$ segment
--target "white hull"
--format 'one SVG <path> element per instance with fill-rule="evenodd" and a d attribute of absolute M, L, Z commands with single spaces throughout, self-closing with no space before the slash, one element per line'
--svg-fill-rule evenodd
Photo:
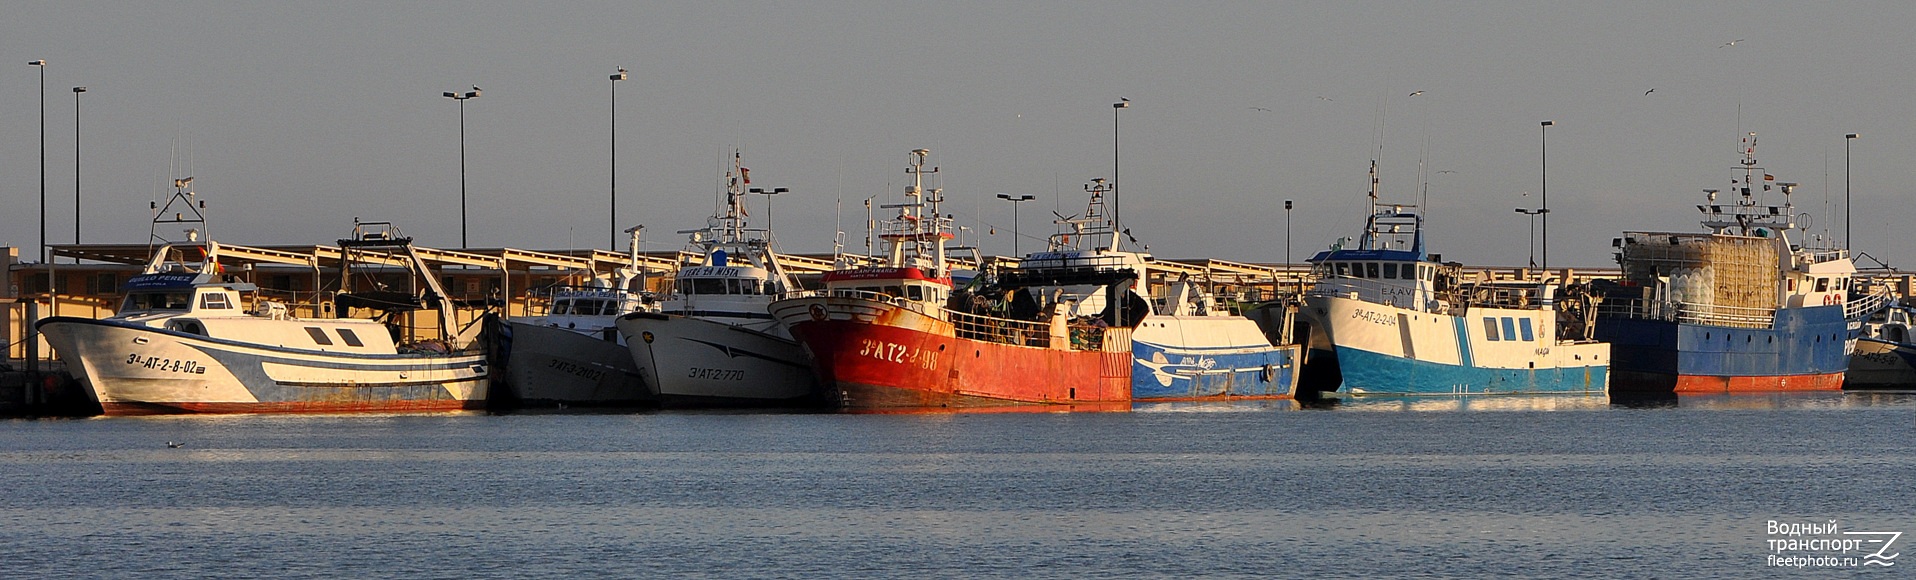
<path fill-rule="evenodd" d="M 1845 389 L 1916 389 L 1916 365 L 1911 362 L 1916 359 L 1916 346 L 1906 343 L 1897 343 L 1878 339 L 1864 338 L 1855 341 L 1855 346 L 1845 377 Z"/>
<path fill-rule="evenodd" d="M 1300 313 L 1313 327 L 1311 349 L 1336 352 L 1345 390 L 1357 393 L 1420 394 L 1453 394 L 1605 392 L 1608 376 L 1609 344 L 1593 342 L 1567 343 L 1556 340 L 1553 310 L 1472 307 L 1462 316 L 1429 313 L 1338 296 L 1320 294 L 1308 296 Z"/>
<path fill-rule="evenodd" d="M 655 387 L 662 402 L 669 405 L 695 405 L 718 404 L 759 405 L 805 404 L 816 400 L 819 391 L 808 357 L 800 345 L 786 336 L 704 319 L 673 315 L 641 313 L 621 317 L 616 325 L 629 346 L 630 354 L 644 380 Z M 766 320 L 756 325 L 776 332 L 776 321 Z"/>
<path fill-rule="evenodd" d="M 484 406 L 489 366 L 481 354 L 360 354 L 312 351 L 217 339 L 124 323 L 55 317 L 41 323 L 40 329 L 71 371 L 90 386 L 92 396 L 108 415 L 189 412 L 375 412 L 479 409 Z"/>
<path fill-rule="evenodd" d="M 616 330 L 610 327 L 605 329 L 615 340 L 608 340 L 603 336 L 542 325 L 507 320 L 510 336 L 505 365 L 508 400 L 494 402 L 536 406 L 548 406 L 558 404 L 588 406 L 619 406 L 647 404 L 655 400 L 657 393 L 649 388 L 634 363 L 631 351 L 617 340 Z"/>

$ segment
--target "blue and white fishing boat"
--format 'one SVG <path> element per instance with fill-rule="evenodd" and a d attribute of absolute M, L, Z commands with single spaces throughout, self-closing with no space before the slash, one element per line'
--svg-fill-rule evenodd
<path fill-rule="evenodd" d="M 1889 307 L 1863 325 L 1861 335 L 1856 341 L 1842 385 L 1845 390 L 1895 389 L 1916 389 L 1916 333 L 1912 333 L 1912 327 L 1916 325 L 1916 308 L 1906 303 Z"/>
<path fill-rule="evenodd" d="M 1378 204 L 1374 178 L 1370 214 L 1364 231 L 1351 248 L 1340 243 L 1310 259 L 1317 282 L 1305 292 L 1299 317 L 1308 325 L 1307 389 L 1327 390 L 1340 388 L 1351 394 L 1430 395 L 1475 394 L 1603 393 L 1608 383 L 1609 345 L 1589 339 L 1588 313 L 1594 300 L 1579 288 L 1561 288 L 1544 277 L 1514 282 L 1463 278 L 1460 266 L 1443 264 L 1436 255 L 1426 253 L 1422 218 L 1411 205 Z"/>
<path fill-rule="evenodd" d="M 1606 297 L 1596 319 L 1596 336 L 1615 345 L 1615 393 L 1660 397 L 1673 395 L 1841 389 L 1850 362 L 1849 349 L 1865 318 L 1888 303 L 1887 292 L 1854 293 L 1851 288 L 1856 270 L 1847 250 L 1806 247 L 1792 240 L 1799 218 L 1790 199 L 1795 183 L 1779 182 L 1756 163 L 1754 132 L 1745 137 L 1730 204 L 1718 203 L 1716 189 L 1705 190 L 1708 203 L 1698 206 L 1706 232 L 1627 232 L 1613 242 L 1623 274 L 1621 281 L 1602 290 Z M 1783 195 L 1781 206 L 1764 199 L 1774 189 Z"/>

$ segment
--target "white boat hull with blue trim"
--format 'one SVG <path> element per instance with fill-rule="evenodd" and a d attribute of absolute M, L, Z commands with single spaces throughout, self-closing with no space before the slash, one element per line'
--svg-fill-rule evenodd
<path fill-rule="evenodd" d="M 1607 344 L 1590 342 L 1563 344 L 1550 335 L 1555 328 L 1551 310 L 1474 307 L 1462 316 L 1424 312 L 1332 295 L 1308 296 L 1302 314 L 1313 327 L 1320 329 L 1327 344 L 1312 343 L 1313 350 L 1335 352 L 1344 390 L 1356 394 L 1480 394 L 1603 393 L 1607 386 L 1609 349 Z"/>

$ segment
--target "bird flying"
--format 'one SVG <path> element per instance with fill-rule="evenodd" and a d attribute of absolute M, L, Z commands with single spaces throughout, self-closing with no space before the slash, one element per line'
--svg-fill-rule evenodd
<path fill-rule="evenodd" d="M 1417 96 L 1422 94 L 1426 91 L 1420 90 L 1410 92 L 1408 96 Z"/>
<path fill-rule="evenodd" d="M 1737 39 L 1724 43 L 1717 48 L 1731 47 L 1743 41 L 1743 39 Z"/>
<path fill-rule="evenodd" d="M 1266 112 L 1271 112 L 1272 110 L 1268 108 L 1262 107 L 1257 107 L 1248 107 L 1252 110 Z"/>
<path fill-rule="evenodd" d="M 1648 95 L 1655 91 L 1655 88 L 1651 88 L 1644 93 L 1644 95 Z"/>

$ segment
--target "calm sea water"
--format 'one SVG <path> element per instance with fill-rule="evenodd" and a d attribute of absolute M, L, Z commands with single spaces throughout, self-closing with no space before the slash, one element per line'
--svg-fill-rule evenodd
<path fill-rule="evenodd" d="M 1428 576 L 1739 577 L 1770 573 L 1767 522 L 1840 522 L 1841 530 L 1916 532 L 1916 394 L 1831 394 L 1688 399 L 1672 407 L 1614 407 L 1601 397 L 1353 400 L 1319 409 L 1280 404 L 1151 406 L 1125 413 L 877 415 L 712 413 L 178 417 L 0 421 L 0 578 L 151 577 L 831 577 Z M 1916 565 L 1913 555 L 1894 566 L 1838 571 L 1866 577 L 1902 576 Z"/>

